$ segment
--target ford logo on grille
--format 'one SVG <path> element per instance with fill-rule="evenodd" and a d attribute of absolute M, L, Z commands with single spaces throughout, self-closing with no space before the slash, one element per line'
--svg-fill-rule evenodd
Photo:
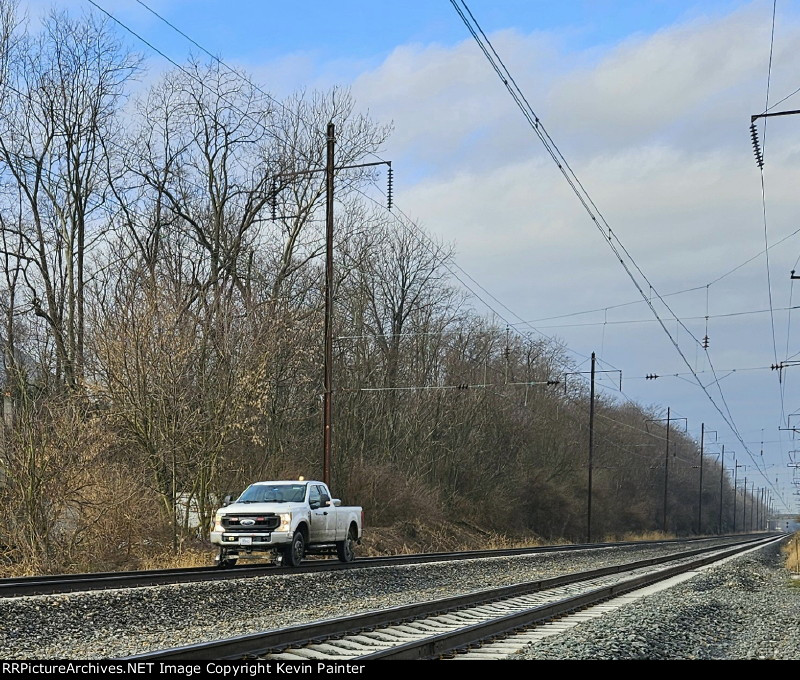
<path fill-rule="evenodd" d="M 256 524 L 256 520 L 252 519 L 242 519 L 240 523 L 241 525 L 246 526 L 252 526 Z"/>

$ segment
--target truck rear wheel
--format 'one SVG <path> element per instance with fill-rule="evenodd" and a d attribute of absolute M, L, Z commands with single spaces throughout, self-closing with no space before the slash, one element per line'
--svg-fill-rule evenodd
<path fill-rule="evenodd" d="M 336 543 L 337 555 L 339 560 L 344 563 L 352 562 L 355 558 L 355 546 L 357 538 L 352 527 L 351 527 L 348 532 L 347 538 L 343 541 Z"/>
<path fill-rule="evenodd" d="M 294 535 L 292 542 L 284 551 L 284 561 L 286 565 L 293 567 L 299 566 L 305 554 L 305 537 L 302 531 L 298 530 Z"/>

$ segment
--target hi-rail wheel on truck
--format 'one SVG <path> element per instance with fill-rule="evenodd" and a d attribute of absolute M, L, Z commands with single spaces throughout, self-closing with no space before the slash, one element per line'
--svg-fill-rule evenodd
<path fill-rule="evenodd" d="M 251 484 L 235 502 L 217 511 L 210 537 L 211 542 L 220 548 L 217 560 L 220 567 L 233 566 L 239 558 L 259 556 L 264 553 L 271 553 L 277 564 L 298 566 L 306 554 L 336 554 L 341 562 L 351 562 L 355 557 L 355 546 L 362 541 L 363 511 L 361 507 L 341 506 L 341 500 L 332 498 L 326 483 L 316 481 L 301 481 L 265 481 Z"/>

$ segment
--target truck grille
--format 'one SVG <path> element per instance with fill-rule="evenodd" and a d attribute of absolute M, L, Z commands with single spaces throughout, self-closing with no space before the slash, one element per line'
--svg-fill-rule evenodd
<path fill-rule="evenodd" d="M 274 514 L 266 514 L 264 515 L 246 515 L 226 516 L 222 518 L 222 525 L 225 531 L 232 532 L 248 532 L 271 531 L 276 529 L 280 523 L 280 518 Z"/>

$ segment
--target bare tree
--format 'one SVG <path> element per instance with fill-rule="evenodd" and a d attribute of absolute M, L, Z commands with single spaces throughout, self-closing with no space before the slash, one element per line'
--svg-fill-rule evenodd
<path fill-rule="evenodd" d="M 22 262 L 22 274 L 28 289 L 27 302 L 45 325 L 45 331 L 53 342 L 56 360 L 54 375 L 72 389 L 77 389 L 82 379 L 85 336 L 85 291 L 88 255 L 99 233 L 102 200 L 107 190 L 103 140 L 109 137 L 123 99 L 125 85 L 137 70 L 137 59 L 126 50 L 104 22 L 91 17 L 75 20 L 62 13 L 53 13 L 45 19 L 40 34 L 22 37 L 14 44 L 7 70 L 6 94 L 0 110 L 0 157 L 5 175 L 18 187 L 21 219 L 12 227 L 22 248 L 13 255 Z"/>

